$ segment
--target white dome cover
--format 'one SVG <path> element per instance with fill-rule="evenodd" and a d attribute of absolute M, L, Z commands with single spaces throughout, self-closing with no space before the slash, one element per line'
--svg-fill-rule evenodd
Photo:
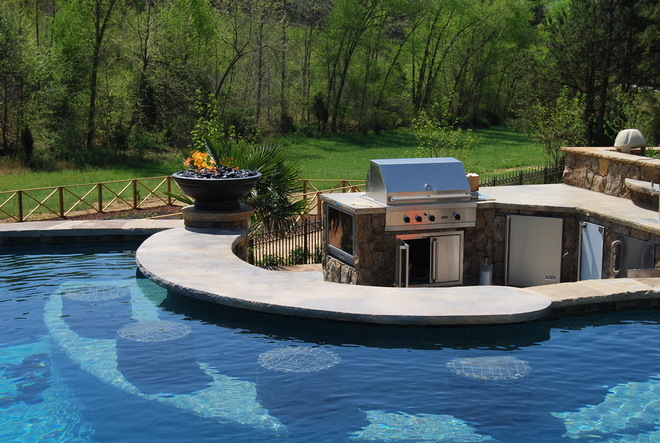
<path fill-rule="evenodd" d="M 632 148 L 646 147 L 646 143 L 645 139 L 641 133 L 638 129 L 627 129 L 620 131 L 615 140 L 614 146 L 622 152 L 629 153 Z"/>

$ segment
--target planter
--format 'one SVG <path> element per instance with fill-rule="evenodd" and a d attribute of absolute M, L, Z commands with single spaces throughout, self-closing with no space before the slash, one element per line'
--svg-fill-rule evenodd
<path fill-rule="evenodd" d="M 232 211 L 240 208 L 240 199 L 252 191 L 261 178 L 262 174 L 258 172 L 249 171 L 254 175 L 239 177 L 224 177 L 220 178 L 216 177 L 209 178 L 205 177 L 196 177 L 184 176 L 187 172 L 183 171 L 172 174 L 172 177 L 184 193 L 194 200 L 194 207 L 199 210 L 210 211 Z"/>

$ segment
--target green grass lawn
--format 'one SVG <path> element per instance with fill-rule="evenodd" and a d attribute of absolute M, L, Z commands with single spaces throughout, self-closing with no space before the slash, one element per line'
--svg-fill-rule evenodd
<path fill-rule="evenodd" d="M 550 162 L 543 147 L 537 143 L 525 134 L 521 134 L 502 127 L 493 127 L 474 132 L 480 137 L 480 144 L 470 158 L 465 161 L 466 169 L 488 176 L 495 175 L 517 169 L 544 165 Z"/>
<path fill-rule="evenodd" d="M 319 138 L 284 138 L 273 141 L 283 145 L 284 151 L 292 158 L 299 160 L 303 170 L 303 177 L 311 179 L 364 180 L 369 166 L 369 159 L 413 157 L 417 146 L 415 138 L 411 131 L 398 131 L 379 135 L 346 134 Z M 167 175 L 182 168 L 176 153 L 165 157 L 133 167 L 115 167 L 104 169 L 14 172 L 10 163 L 0 163 L 0 191 L 37 188 L 64 185 L 92 183 Z M 546 164 L 546 158 L 542 147 L 525 135 L 514 132 L 503 127 L 495 127 L 474 131 L 480 138 L 480 144 L 470 158 L 465 161 L 466 170 L 487 176 L 521 168 Z"/>
<path fill-rule="evenodd" d="M 292 158 L 296 158 L 301 162 L 306 178 L 329 179 L 364 180 L 371 159 L 414 157 L 417 144 L 413 133 L 408 130 L 379 135 L 370 135 L 352 134 L 323 138 L 295 140 L 285 140 L 284 150 Z M 526 135 L 517 133 L 502 127 L 494 127 L 486 129 L 474 131 L 480 138 L 479 146 L 464 163 L 467 172 L 477 172 L 486 176 L 526 167 L 542 165 L 547 163 L 543 148 Z"/>
<path fill-rule="evenodd" d="M 113 167 L 105 169 L 88 169 L 82 170 L 68 169 L 52 171 L 29 171 L 13 172 L 10 166 L 5 163 L 0 174 L 0 191 L 4 191 L 81 184 L 160 176 L 169 174 L 183 168 L 178 160 L 168 158 L 161 161 L 150 162 L 140 167 Z"/>

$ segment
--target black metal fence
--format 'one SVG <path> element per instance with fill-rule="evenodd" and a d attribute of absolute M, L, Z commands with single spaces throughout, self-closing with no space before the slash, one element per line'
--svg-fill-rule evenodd
<path fill-rule="evenodd" d="M 270 268 L 280 266 L 320 263 L 322 258 L 323 236 L 323 221 L 319 218 L 303 218 L 295 227 L 279 235 L 272 232 L 253 233 L 249 239 L 249 247 L 248 262 L 261 267 Z"/>
<path fill-rule="evenodd" d="M 550 165 L 522 170 L 492 177 L 482 180 L 480 186 L 488 187 L 491 186 L 505 186 L 531 184 L 548 184 L 561 183 L 564 167 L 563 159 L 558 165 Z"/>

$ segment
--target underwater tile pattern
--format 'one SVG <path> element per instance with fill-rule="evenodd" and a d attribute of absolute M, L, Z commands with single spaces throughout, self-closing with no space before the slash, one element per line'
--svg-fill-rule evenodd
<path fill-rule="evenodd" d="M 46 324 L 53 339 L 66 353 L 70 359 L 79 364 L 81 368 L 114 387 L 145 399 L 154 400 L 174 407 L 191 411 L 199 416 L 229 421 L 273 431 L 284 431 L 285 427 L 258 403 L 255 384 L 224 375 L 202 362 L 198 362 L 201 369 L 213 379 L 208 388 L 188 394 L 175 395 L 166 393 L 158 394 L 146 394 L 141 392 L 138 387 L 130 383 L 118 369 L 117 341 L 112 339 L 92 339 L 81 337 L 71 330 L 62 318 L 62 294 L 70 292 L 70 288 L 65 283 L 46 303 L 44 315 Z M 153 304 L 142 295 L 138 287 L 127 282 L 119 281 L 108 284 L 123 286 L 130 290 L 132 302 L 135 303 L 134 319 L 148 321 L 157 320 L 157 313 Z"/>
<path fill-rule="evenodd" d="M 118 336 L 125 339 L 138 342 L 159 342 L 172 340 L 183 337 L 191 333 L 191 328 L 183 323 L 170 321 L 163 321 L 158 320 L 154 321 L 145 321 L 128 324 L 124 326 L 117 331 Z"/>
<path fill-rule="evenodd" d="M 460 358 L 454 359 L 446 364 L 447 369 L 457 374 L 473 378 L 485 380 L 512 380 L 526 376 L 531 370 L 530 365 L 525 361 L 509 356 L 503 357 L 492 357 Z"/>
<path fill-rule="evenodd" d="M 65 298 L 78 301 L 92 302 L 101 301 L 110 301 L 130 295 L 128 288 L 117 285 L 78 284 L 76 285 L 72 285 L 62 292 L 62 297 Z"/>
<path fill-rule="evenodd" d="M 64 384 L 56 367 L 51 364 L 49 356 L 50 342 L 47 336 L 33 343 L 2 348 L 0 352 L 0 413 L 2 417 L 2 426 L 0 426 L 0 441 L 57 441 L 80 442 L 89 441 L 93 435 L 92 427 L 84 420 L 81 406 L 69 388 Z"/>
<path fill-rule="evenodd" d="M 646 442 L 660 442 L 660 376 L 645 382 L 632 382 L 616 386 L 610 390 L 603 402 L 597 405 L 590 405 L 580 408 L 574 412 L 551 413 L 552 415 L 563 420 L 567 431 L 564 436 L 573 439 L 581 439 L 605 441 Z"/>
<path fill-rule="evenodd" d="M 421 441 L 472 442 L 495 441 L 492 437 L 479 434 L 465 422 L 449 415 L 419 414 L 412 414 L 401 412 L 387 412 L 379 410 L 370 410 L 365 412 L 370 423 L 367 427 L 352 434 L 351 439 L 359 441 Z"/>
<path fill-rule="evenodd" d="M 259 357 L 259 362 L 263 368 L 281 372 L 307 373 L 320 371 L 331 368 L 339 363 L 341 359 L 336 353 L 322 349 L 310 347 L 289 347 L 272 350 L 262 353 Z"/>

